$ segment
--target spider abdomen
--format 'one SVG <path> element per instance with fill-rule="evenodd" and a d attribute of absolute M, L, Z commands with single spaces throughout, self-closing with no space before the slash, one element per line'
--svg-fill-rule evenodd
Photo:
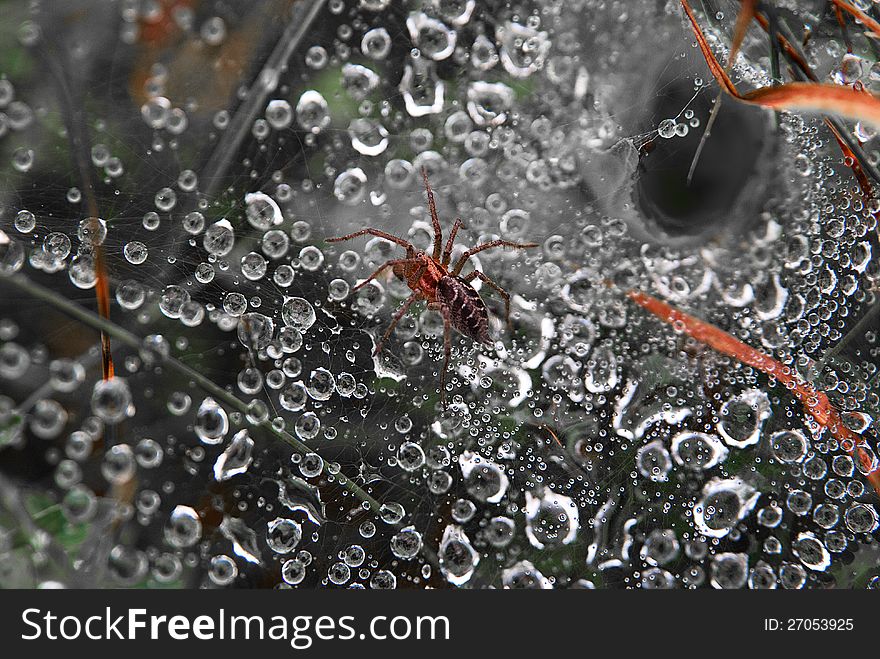
<path fill-rule="evenodd" d="M 437 300 L 443 308 L 452 326 L 464 335 L 479 343 L 488 344 L 492 343 L 489 333 L 488 311 L 486 306 L 477 291 L 459 277 L 443 276 L 437 284 Z"/>

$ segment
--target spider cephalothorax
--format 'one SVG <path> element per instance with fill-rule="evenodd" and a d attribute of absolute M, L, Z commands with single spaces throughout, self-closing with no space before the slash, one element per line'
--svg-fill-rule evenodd
<path fill-rule="evenodd" d="M 422 170 L 434 235 L 432 255 L 417 249 L 408 241 L 375 228 L 366 228 L 347 235 L 328 239 L 328 243 L 344 241 L 363 235 L 376 236 L 397 244 L 406 250 L 405 258 L 389 260 L 383 264 L 365 280 L 354 287 L 353 291 L 359 290 L 388 268 L 392 268 L 395 275 L 406 281 L 412 293 L 400 307 L 375 349 L 375 354 L 379 353 L 396 325 L 413 303 L 425 299 L 429 308 L 440 312 L 444 321 L 444 360 L 440 376 L 441 399 L 445 400 L 445 376 L 450 357 L 452 328 L 475 341 L 484 344 L 490 343 L 487 307 L 470 283 L 477 277 L 498 293 L 505 302 L 505 318 L 509 323 L 509 294 L 477 269 L 462 278 L 460 272 L 471 256 L 488 249 L 499 247 L 522 249 L 538 247 L 538 243 L 520 243 L 499 239 L 480 244 L 464 252 L 450 269 L 451 255 L 456 235 L 462 224 L 460 217 L 456 219 L 441 254 L 442 231 L 433 196 L 426 172 Z"/>

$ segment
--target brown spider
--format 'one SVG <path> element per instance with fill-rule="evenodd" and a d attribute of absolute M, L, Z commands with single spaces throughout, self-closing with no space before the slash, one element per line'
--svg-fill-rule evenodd
<path fill-rule="evenodd" d="M 326 239 L 331 243 L 349 240 L 362 235 L 376 236 L 400 245 L 406 250 L 406 257 L 387 261 L 365 280 L 353 288 L 354 293 L 391 266 L 395 275 L 406 282 L 413 293 L 402 304 L 373 352 L 378 355 L 394 328 L 412 304 L 420 300 L 427 301 L 429 309 L 440 311 L 444 321 L 444 361 L 440 376 L 441 399 L 445 404 L 445 377 L 450 358 L 451 344 L 451 327 L 480 344 L 490 344 L 487 307 L 477 292 L 470 284 L 477 277 L 504 298 L 505 318 L 509 325 L 509 294 L 483 273 L 476 270 L 461 278 L 460 272 L 471 256 L 488 249 L 499 247 L 522 249 L 538 247 L 538 243 L 517 243 L 505 240 L 493 240 L 479 245 L 464 252 L 450 271 L 449 264 L 456 234 L 463 224 L 460 218 L 456 218 L 441 257 L 442 231 L 427 173 L 422 170 L 434 235 L 432 255 L 417 249 L 409 241 L 374 228 L 366 228 L 344 236 Z"/>

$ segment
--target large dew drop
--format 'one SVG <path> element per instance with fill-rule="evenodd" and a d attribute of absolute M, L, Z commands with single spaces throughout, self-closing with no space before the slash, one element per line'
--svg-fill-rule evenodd
<path fill-rule="evenodd" d="M 470 580 L 479 562 L 479 555 L 473 547 L 468 537 L 460 527 L 453 525 L 449 525 L 445 528 L 438 553 L 441 571 L 448 582 L 454 585 L 461 585 Z"/>
<path fill-rule="evenodd" d="M 96 416 L 107 423 L 118 423 L 132 415 L 134 411 L 131 392 L 126 381 L 118 376 L 113 378 L 96 382 L 93 391 L 91 401 L 92 409 Z"/>
<path fill-rule="evenodd" d="M 214 477 L 216 481 L 224 481 L 245 472 L 251 464 L 254 444 L 248 433 L 247 429 L 243 429 L 234 436 L 229 445 L 217 459 L 214 465 Z"/>
<path fill-rule="evenodd" d="M 534 494 L 530 491 L 525 492 L 526 504 L 526 535 L 532 545 L 538 549 L 545 549 L 570 544 L 576 539 L 579 528 L 579 512 L 577 506 L 571 498 L 554 492 L 547 488 Z"/>
<path fill-rule="evenodd" d="M 496 464 L 483 458 L 471 451 L 464 451 L 459 457 L 459 463 L 467 490 L 475 499 L 490 503 L 498 503 L 503 498 L 507 491 L 509 481 L 503 470 Z"/>
<path fill-rule="evenodd" d="M 215 402 L 213 398 L 208 397 L 203 400 L 198 409 L 194 429 L 199 439 L 206 444 L 217 444 L 221 442 L 229 430 L 229 424 L 228 417 L 224 409 Z"/>

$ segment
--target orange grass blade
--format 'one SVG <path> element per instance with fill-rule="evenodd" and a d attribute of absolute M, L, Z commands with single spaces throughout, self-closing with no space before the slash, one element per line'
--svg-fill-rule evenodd
<path fill-rule="evenodd" d="M 804 82 L 792 82 L 777 86 L 758 89 L 741 96 L 741 100 L 776 110 L 798 110 L 840 115 L 858 121 L 865 121 L 880 127 L 880 100 L 869 93 L 857 91 L 851 87 L 831 84 Z"/>
<path fill-rule="evenodd" d="M 869 93 L 857 91 L 850 87 L 813 82 L 793 82 L 773 87 L 763 88 L 744 94 L 740 94 L 732 81 L 712 52 L 690 6 L 688 0 L 680 0 L 691 25 L 702 53 L 713 75 L 724 90 L 731 95 L 744 102 L 776 110 L 798 110 L 841 115 L 859 121 L 866 121 L 880 127 L 880 100 Z"/>
<path fill-rule="evenodd" d="M 846 164 L 852 169 L 860 187 L 865 195 L 869 197 L 872 195 L 872 186 L 858 156 L 852 150 L 845 141 L 832 121 L 826 117 L 825 123 L 833 134 L 844 156 Z M 817 78 L 800 54 L 782 34 L 776 33 L 777 41 L 786 54 L 797 66 L 804 75 L 812 81 L 817 82 Z M 769 20 L 761 14 L 756 14 L 755 19 L 767 34 L 771 34 Z"/>
<path fill-rule="evenodd" d="M 831 0 L 838 10 L 845 11 L 857 19 L 876 37 L 880 37 L 880 24 L 875 20 L 856 7 L 843 0 Z"/>
<path fill-rule="evenodd" d="M 778 380 L 798 398 L 810 415 L 840 441 L 845 450 L 849 450 L 867 473 L 867 479 L 880 496 L 880 469 L 872 468 L 870 456 L 859 447 L 860 437 L 844 425 L 840 414 L 831 404 L 826 394 L 817 390 L 811 385 L 805 382 L 789 367 L 732 336 L 719 328 L 686 313 L 654 297 L 640 291 L 631 290 L 626 293 L 631 300 L 665 322 L 719 352 L 745 363 Z"/>

